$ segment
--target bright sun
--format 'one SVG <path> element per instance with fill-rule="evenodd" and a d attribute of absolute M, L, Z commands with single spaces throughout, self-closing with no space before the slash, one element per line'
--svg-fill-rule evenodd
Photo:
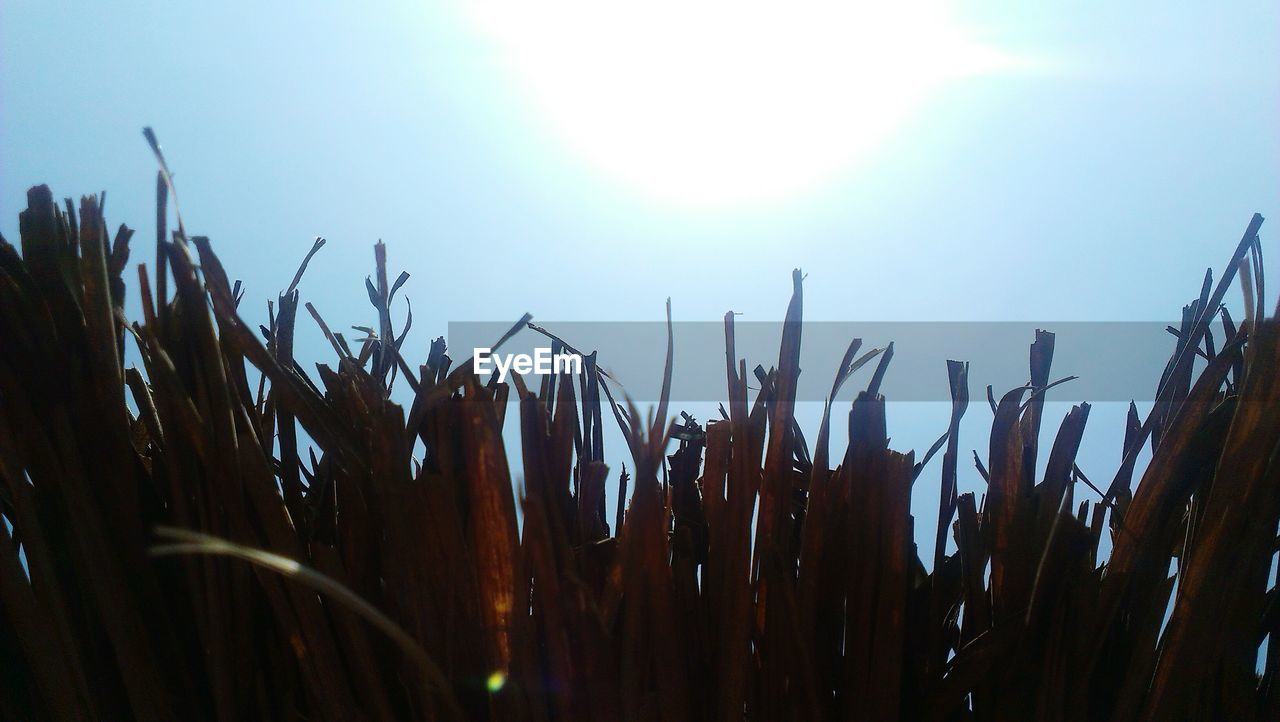
<path fill-rule="evenodd" d="M 942 2 L 805 0 L 762 2 L 758 0 L 543 0 L 539 2 L 474 0 L 470 14 L 499 47 L 536 108 L 575 151 L 610 174 L 659 199 L 693 207 L 729 207 L 789 198 L 847 169 L 865 151 L 881 141 L 932 92 L 951 79 L 996 70 L 1008 63 L 1005 55 L 970 38 Z"/>

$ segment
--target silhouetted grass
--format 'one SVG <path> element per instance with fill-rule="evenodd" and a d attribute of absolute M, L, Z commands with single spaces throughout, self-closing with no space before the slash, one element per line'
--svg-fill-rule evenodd
<path fill-rule="evenodd" d="M 848 412 L 848 451 L 832 460 L 830 407 L 810 445 L 793 420 L 803 300 L 798 272 L 776 367 L 753 378 L 760 392 L 748 395 L 746 362 L 735 357 L 733 315 L 725 315 L 727 395 L 723 418 L 670 436 L 666 399 L 648 425 L 591 362 L 579 378 L 542 377 L 537 388 L 479 380 L 468 362 L 454 368 L 439 338 L 424 363 L 405 358 L 389 309 L 403 277 L 389 284 L 381 245 L 368 289 L 378 320 L 355 348 L 305 305 L 334 347 L 336 363 L 307 372 L 292 357 L 302 266 L 260 330 L 237 315 L 238 294 L 206 239 L 164 227 L 172 186 L 165 169 L 158 180 L 157 276 L 138 268 L 143 319 L 123 317 L 130 230 L 110 236 L 95 197 L 59 209 L 46 186 L 32 189 L 21 217 L 21 252 L 0 240 L 0 716 L 6 719 L 287 720 L 418 719 L 565 720 L 982 719 L 1280 719 L 1280 610 L 1272 577 L 1280 515 L 1280 327 L 1264 308 L 1256 215 L 1219 280 L 1188 306 L 1152 414 L 1129 413 L 1123 463 L 1101 496 L 1085 490 L 1074 460 L 1090 408 L 1073 407 L 1048 450 L 1038 448 L 1044 390 L 1052 384 L 1053 334 L 1041 331 L 1031 347 L 1029 383 L 994 399 L 984 499 L 957 492 L 960 421 L 970 402 L 966 363 L 947 361 L 953 399 L 951 422 L 939 444 L 941 476 L 889 447 L 879 380 L 892 356 L 850 345 L 831 395 L 865 366 L 871 378 Z M 918 560 L 910 501 L 913 484 L 936 484 L 942 487 L 931 571 Z M 610 520 L 603 441 L 605 420 L 623 428 L 633 464 Z M 1238 325 L 1221 306 L 1238 270 L 1251 302 Z M 511 392 L 519 402 L 520 449 L 503 446 L 503 411 Z M 398 375 L 415 393 L 408 411 L 388 400 L 388 385 Z M 1133 459 L 1150 442 L 1154 455 L 1137 481 Z M 137 345 L 143 369 L 124 369 L 125 344 Z M 511 461 L 523 470 L 524 492 L 513 494 Z M 1098 556 L 1104 534 L 1114 543 L 1108 559 Z M 299 448 L 299 424 L 315 447 Z"/>

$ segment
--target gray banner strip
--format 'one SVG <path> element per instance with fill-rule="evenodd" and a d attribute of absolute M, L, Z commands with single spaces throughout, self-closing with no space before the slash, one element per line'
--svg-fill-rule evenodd
<path fill-rule="evenodd" d="M 1177 341 L 1163 322 L 807 322 L 803 324 L 799 401 L 823 401 L 829 390 L 837 368 L 852 338 L 863 339 L 862 352 L 894 343 L 894 355 L 881 391 L 891 401 L 949 401 L 946 360 L 970 361 L 970 390 L 975 400 L 982 398 L 989 383 L 998 394 L 1029 381 L 1029 348 L 1040 328 L 1056 334 L 1052 378 L 1079 377 L 1048 392 L 1054 401 L 1150 401 Z M 540 326 L 586 354 L 596 350 L 600 366 L 620 382 L 636 401 L 654 401 L 660 393 L 668 330 L 664 322 L 539 322 Z M 675 358 L 672 401 L 717 401 L 725 398 L 725 331 L 723 321 L 674 323 Z M 749 374 L 758 363 L 766 369 L 777 365 L 783 322 L 736 322 L 735 327 L 737 357 L 746 360 Z M 449 354 L 457 363 L 471 357 L 476 348 L 489 348 L 509 327 L 509 322 L 450 322 L 448 329 Z M 533 355 L 553 344 L 547 336 L 526 328 L 496 353 Z M 847 388 L 865 387 L 875 363 L 860 371 Z M 1223 330 L 1215 325 L 1215 341 L 1221 346 Z"/>

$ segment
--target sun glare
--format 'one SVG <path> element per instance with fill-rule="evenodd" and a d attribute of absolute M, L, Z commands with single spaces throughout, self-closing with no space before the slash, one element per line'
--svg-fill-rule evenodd
<path fill-rule="evenodd" d="M 724 207 L 783 199 L 807 190 L 849 168 L 863 153 L 880 142 L 934 91 L 951 79 L 1000 69 L 1008 58 L 970 36 L 942 2 L 793 1 L 663 0 L 546 0 L 532 3 L 476 0 L 469 5 L 475 23 L 495 42 L 541 118 L 576 152 L 595 165 L 647 194 L 688 207 Z"/>

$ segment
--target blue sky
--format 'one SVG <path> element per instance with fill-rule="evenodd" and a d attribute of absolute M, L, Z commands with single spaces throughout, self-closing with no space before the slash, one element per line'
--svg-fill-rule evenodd
<path fill-rule="evenodd" d="M 1018 62 L 941 83 L 844 164 L 798 192 L 717 207 L 672 202 L 583 153 L 556 118 L 537 102 L 510 53 L 459 3 L 74 3 L 7 0 L 0 8 L 0 232 L 14 242 L 26 187 L 43 181 L 61 196 L 108 190 L 107 220 L 140 229 L 133 260 L 149 261 L 155 165 L 139 133 L 144 124 L 155 127 L 173 168 L 188 230 L 211 236 L 227 267 L 246 283 L 246 313 L 252 317 L 285 285 L 316 234 L 330 239 L 300 286 L 335 328 L 370 321 L 363 283 L 378 238 L 389 243 L 392 271 L 409 270 L 418 355 L 449 321 L 513 319 L 526 310 L 543 320 L 659 320 L 668 295 L 680 320 L 710 320 L 733 308 L 753 320 L 780 320 L 790 294 L 790 268 L 806 269 L 806 317 L 825 320 L 1171 320 L 1198 289 L 1205 266 L 1220 270 L 1253 211 L 1280 219 L 1280 7 L 1273 3 L 954 3 L 946 17 L 974 40 Z M 822 103 L 857 91 L 832 77 L 874 78 L 881 68 L 790 67 L 776 49 L 785 87 L 811 76 L 823 79 Z M 906 410 L 898 423 L 901 446 L 921 447 L 943 430 Z M 556 31 L 611 47 L 626 29 L 599 30 L 551 17 Z M 909 34 L 891 42 L 903 55 L 885 59 L 883 70 L 930 50 Z M 794 141 L 807 131 L 783 125 L 753 141 L 763 148 Z M 1099 469 L 1113 469 L 1115 449 L 1105 439 L 1085 448 Z M 301 352 L 328 359 L 319 333 L 300 328 Z M 1118 435 L 1118 417 L 1099 414 L 1092 435 Z M 678 13 L 651 21 L 677 27 L 686 19 Z M 720 42 L 714 32 L 701 32 L 710 51 Z M 822 154 L 822 138 L 809 138 L 809 152 Z"/>

